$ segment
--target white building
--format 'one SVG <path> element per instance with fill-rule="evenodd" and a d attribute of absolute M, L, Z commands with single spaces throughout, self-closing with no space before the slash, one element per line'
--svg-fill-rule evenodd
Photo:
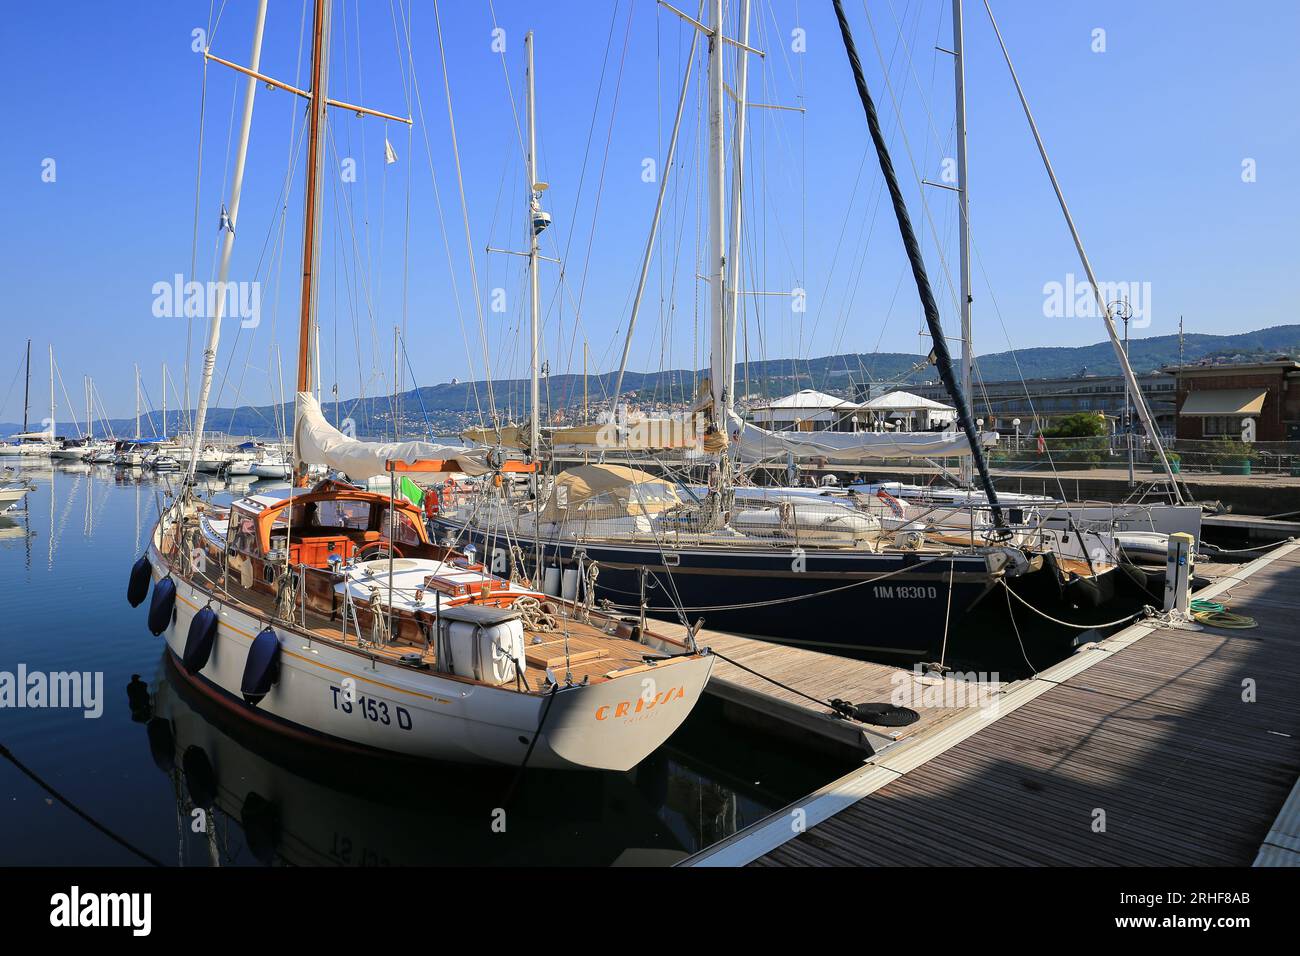
<path fill-rule="evenodd" d="M 752 422 L 769 431 L 857 431 L 858 404 L 812 389 L 805 389 L 798 392 L 756 407 L 752 409 Z"/>
<path fill-rule="evenodd" d="M 952 425 L 956 419 L 955 407 L 907 392 L 897 390 L 886 393 L 857 406 L 860 418 L 873 430 L 894 429 L 902 431 L 931 431 Z"/>

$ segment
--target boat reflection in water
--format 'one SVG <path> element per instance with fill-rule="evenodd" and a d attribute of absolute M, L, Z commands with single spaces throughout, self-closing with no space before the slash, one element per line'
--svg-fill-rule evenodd
<path fill-rule="evenodd" d="M 135 721 L 143 724 L 154 764 L 170 778 L 175 794 L 179 865 L 303 865 L 307 866 L 464 865 L 666 865 L 718 841 L 837 774 L 843 767 L 808 765 L 792 776 L 790 754 L 774 757 L 760 744 L 737 748 L 735 731 L 723 731 L 708 707 L 700 707 L 695 729 L 683 728 L 674 739 L 628 773 L 528 770 L 518 781 L 514 770 L 339 756 L 231 719 L 190 687 L 164 654 L 152 687 L 137 678 L 126 688 Z M 779 758 L 783 783 L 777 790 L 759 782 L 759 767 L 738 765 L 737 750 L 769 768 Z M 716 756 L 723 746 L 729 770 L 702 769 L 702 762 L 678 745 L 678 737 Z"/>

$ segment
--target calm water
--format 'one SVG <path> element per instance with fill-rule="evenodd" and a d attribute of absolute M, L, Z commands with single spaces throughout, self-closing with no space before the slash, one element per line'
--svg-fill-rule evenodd
<path fill-rule="evenodd" d="M 0 671 L 90 671 L 103 673 L 103 716 L 89 720 L 78 710 L 0 708 L 0 742 L 13 757 L 0 759 L 0 864 L 133 864 L 148 857 L 169 865 L 365 865 L 443 863 L 668 863 L 716 841 L 828 781 L 848 768 L 783 748 L 725 723 L 707 699 L 667 745 L 631 773 L 571 774 L 528 771 L 512 794 L 513 773 L 434 764 L 419 773 L 319 754 L 205 712 L 170 680 L 161 641 L 147 633 L 144 606 L 131 610 L 124 597 L 129 566 L 144 547 L 166 486 L 147 475 L 131 481 L 109 467 L 42 463 L 21 468 L 36 488 L 26 499 L 26 513 L 0 518 Z M 79 816 L 18 769 L 17 760 L 101 828 Z M 228 501 L 231 490 L 214 480 L 204 492 Z M 494 811 L 504 807 L 504 832 L 494 832 Z"/>

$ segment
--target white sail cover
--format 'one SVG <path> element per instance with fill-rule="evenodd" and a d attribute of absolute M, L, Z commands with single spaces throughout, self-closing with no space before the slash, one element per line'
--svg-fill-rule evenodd
<path fill-rule="evenodd" d="M 355 482 L 387 473 L 386 462 L 391 461 L 412 464 L 425 461 L 455 459 L 458 465 L 457 470 L 473 476 L 492 472 L 485 453 L 471 451 L 462 447 L 418 441 L 380 443 L 363 441 L 346 436 L 328 422 L 314 396 L 300 391 L 297 396 L 295 428 L 295 455 L 300 463 L 324 465 L 342 472 Z"/>
<path fill-rule="evenodd" d="M 732 416 L 730 436 L 740 458 L 746 461 L 767 461 L 792 457 L 798 462 L 820 457 L 830 463 L 855 464 L 871 459 L 957 457 L 971 455 L 971 449 L 963 432 L 952 430 L 937 432 L 772 432 Z M 995 444 L 999 435 L 994 432 L 983 432 L 980 440 L 985 447 Z"/>

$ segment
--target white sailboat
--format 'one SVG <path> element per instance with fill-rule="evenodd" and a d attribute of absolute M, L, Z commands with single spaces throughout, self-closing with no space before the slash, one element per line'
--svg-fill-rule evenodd
<path fill-rule="evenodd" d="M 708 679 L 714 658 L 693 645 L 654 635 L 640 621 L 609 618 L 582 602 L 553 601 L 514 575 L 494 575 L 471 558 L 429 541 L 420 509 L 396 494 L 398 476 L 408 471 L 501 472 L 478 458 L 448 455 L 448 448 L 423 442 L 367 443 L 346 437 L 326 423 L 313 392 L 309 350 L 314 324 L 326 100 L 329 0 L 314 0 L 310 107 L 294 458 L 300 486 L 308 463 L 329 465 L 357 480 L 387 473 L 393 489 L 386 495 L 331 481 L 285 493 L 247 496 L 220 510 L 184 491 L 161 519 L 132 575 L 128 598 L 140 604 L 152 582 L 149 626 L 163 637 L 179 671 L 202 692 L 253 722 L 350 750 L 358 747 L 420 758 L 570 769 L 628 769 L 658 747 L 691 712 Z M 256 86 L 267 0 L 259 2 L 246 90 L 229 209 L 236 222 Z M 195 420 L 195 435 L 202 435 L 220 334 L 221 306 L 211 319 Z M 224 236 L 219 277 L 226 282 L 234 230 Z M 186 489 L 199 463 L 201 449 L 197 444 L 190 457 Z"/>

